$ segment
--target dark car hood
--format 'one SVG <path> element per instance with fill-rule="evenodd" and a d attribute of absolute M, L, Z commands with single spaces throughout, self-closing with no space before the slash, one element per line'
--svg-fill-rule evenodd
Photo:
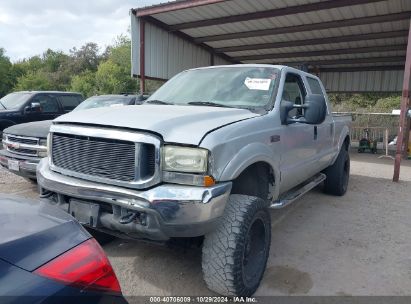
<path fill-rule="evenodd" d="M 11 126 L 11 127 L 6 128 L 3 132 L 9 134 L 21 136 L 33 137 L 42 138 L 46 138 L 49 132 L 50 127 L 52 123 L 52 120 L 48 120 L 44 121 L 41 121 L 25 123 Z"/>
<path fill-rule="evenodd" d="M 1 211 L 0 216 L 0 258 L 25 270 L 32 271 L 57 256 L 86 240 L 90 238 L 90 234 L 68 214 L 61 210 L 47 203 L 35 200 L 30 200 L 18 197 L 8 196 L 1 195 L 0 198 Z"/>

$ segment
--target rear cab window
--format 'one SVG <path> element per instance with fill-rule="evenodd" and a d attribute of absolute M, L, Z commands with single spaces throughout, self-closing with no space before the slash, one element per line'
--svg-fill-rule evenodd
<path fill-rule="evenodd" d="M 77 95 L 60 95 L 59 98 L 61 104 L 64 112 L 70 112 L 80 104 L 82 100 L 81 96 Z"/>

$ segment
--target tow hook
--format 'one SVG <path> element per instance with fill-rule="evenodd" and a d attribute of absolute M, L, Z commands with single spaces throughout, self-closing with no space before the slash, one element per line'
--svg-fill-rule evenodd
<path fill-rule="evenodd" d="M 121 225 L 122 224 L 128 224 L 135 220 L 138 216 L 138 214 L 136 213 L 129 213 L 121 217 L 119 221 Z"/>

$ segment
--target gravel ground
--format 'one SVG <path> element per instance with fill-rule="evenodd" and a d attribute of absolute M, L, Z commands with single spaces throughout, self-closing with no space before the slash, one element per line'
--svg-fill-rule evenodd
<path fill-rule="evenodd" d="M 343 197 L 334 197 L 323 194 L 320 189 L 315 189 L 287 208 L 271 212 L 273 221 L 271 250 L 266 272 L 256 296 L 271 295 L 411 295 L 411 227 L 409 218 L 411 214 L 411 161 L 403 161 L 400 183 L 392 183 L 393 164 L 391 160 L 378 158 L 374 155 L 353 153 L 350 186 L 347 194 Z M 124 294 L 128 296 L 147 295 L 212 295 L 202 280 L 201 267 L 201 252 L 199 248 L 184 249 L 159 246 L 145 243 L 116 240 L 105 245 L 104 248 L 119 278 Z M 36 197 L 36 186 L 1 169 L 0 170 L 0 192 L 17 194 L 28 197 Z"/>

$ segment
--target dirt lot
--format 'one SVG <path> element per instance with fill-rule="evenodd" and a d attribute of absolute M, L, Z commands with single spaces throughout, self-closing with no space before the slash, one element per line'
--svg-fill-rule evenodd
<path fill-rule="evenodd" d="M 273 226 L 271 251 L 264 279 L 255 295 L 411 295 L 411 161 L 404 161 L 401 173 L 401 183 L 391 183 L 393 167 L 391 160 L 380 160 L 374 155 L 352 153 L 352 172 L 349 190 L 345 196 L 340 198 L 324 195 L 320 189 L 313 190 L 303 198 L 289 207 L 279 211 L 272 211 Z M 203 284 L 200 264 L 201 250 L 195 249 L 167 248 L 144 243 L 116 240 L 103 246 L 117 273 L 124 293 L 129 296 L 138 295 L 208 295 L 212 294 Z M 0 169 L 0 193 L 13 193 L 28 197 L 37 197 L 35 186 Z"/>

